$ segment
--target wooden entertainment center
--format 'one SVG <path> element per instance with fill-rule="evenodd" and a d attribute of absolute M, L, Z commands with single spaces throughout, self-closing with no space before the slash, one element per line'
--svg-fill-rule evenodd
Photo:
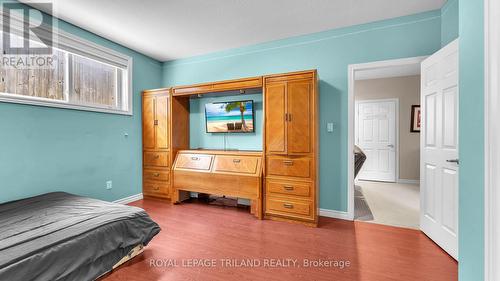
<path fill-rule="evenodd" d="M 178 203 L 187 198 L 189 191 L 251 199 L 252 211 L 256 217 L 297 222 L 317 227 L 318 213 L 318 79 L 316 70 L 278 74 L 144 91 L 143 98 L 143 196 L 169 199 L 174 203 Z M 217 93 L 236 95 L 246 90 L 256 90 L 263 93 L 263 124 L 254 124 L 263 130 L 263 152 L 211 150 L 192 150 L 189 146 L 189 98 Z"/>

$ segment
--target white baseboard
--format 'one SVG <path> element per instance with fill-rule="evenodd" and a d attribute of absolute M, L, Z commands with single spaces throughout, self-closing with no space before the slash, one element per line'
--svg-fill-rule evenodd
<path fill-rule="evenodd" d="M 348 212 L 344 212 L 340 211 L 325 209 L 320 209 L 320 216 L 328 217 L 333 218 L 352 221 L 353 220 L 352 216 L 349 215 Z M 131 196 L 113 201 L 114 203 L 125 204 L 126 204 L 143 199 L 143 195 L 144 194 L 140 193 Z M 197 193 L 196 195 L 191 197 L 196 197 Z"/>
<path fill-rule="evenodd" d="M 420 181 L 419 180 L 403 179 L 399 179 L 398 178 L 397 183 L 404 184 L 414 184 L 419 185 L 420 183 Z"/>
<path fill-rule="evenodd" d="M 136 201 L 141 200 L 143 199 L 143 195 L 144 194 L 140 193 L 138 194 L 137 194 L 113 201 L 115 203 L 123 204 L 127 204 Z"/>
<path fill-rule="evenodd" d="M 353 221 L 354 218 L 347 212 L 340 211 L 327 209 L 320 209 L 320 216 L 326 217 L 339 219 Z"/>

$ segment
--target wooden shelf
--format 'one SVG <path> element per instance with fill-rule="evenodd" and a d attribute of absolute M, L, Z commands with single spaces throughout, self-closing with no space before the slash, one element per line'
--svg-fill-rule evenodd
<path fill-rule="evenodd" d="M 239 79 L 221 81 L 198 84 L 193 85 L 185 86 L 174 87 L 172 91 L 174 97 L 177 96 L 187 96 L 201 94 L 219 92 L 231 91 L 249 89 L 258 88 L 262 88 L 263 84 L 263 80 L 261 76 L 255 77 Z"/>
<path fill-rule="evenodd" d="M 191 149 L 187 150 L 182 150 L 183 153 L 202 153 L 207 154 L 228 155 L 239 155 L 258 156 L 262 156 L 263 152 L 262 151 L 252 150 L 226 150 L 206 149 Z"/>

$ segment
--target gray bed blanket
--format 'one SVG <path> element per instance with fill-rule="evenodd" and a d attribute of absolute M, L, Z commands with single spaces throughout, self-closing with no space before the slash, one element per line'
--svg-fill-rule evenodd
<path fill-rule="evenodd" d="M 139 244 L 147 245 L 150 240 L 160 231 L 160 227 L 151 219 L 145 211 L 139 208 L 73 195 L 61 192 L 56 192 L 16 201 L 0 204 L 0 280 L 16 281 L 41 280 L 93 280 L 109 270 L 134 247 Z"/>

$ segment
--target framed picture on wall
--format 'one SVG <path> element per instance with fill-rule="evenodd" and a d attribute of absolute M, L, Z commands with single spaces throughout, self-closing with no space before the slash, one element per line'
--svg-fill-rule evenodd
<path fill-rule="evenodd" d="M 421 112 L 420 105 L 412 105 L 411 114 L 411 121 L 410 132 L 415 132 L 419 133 L 421 128 Z"/>

